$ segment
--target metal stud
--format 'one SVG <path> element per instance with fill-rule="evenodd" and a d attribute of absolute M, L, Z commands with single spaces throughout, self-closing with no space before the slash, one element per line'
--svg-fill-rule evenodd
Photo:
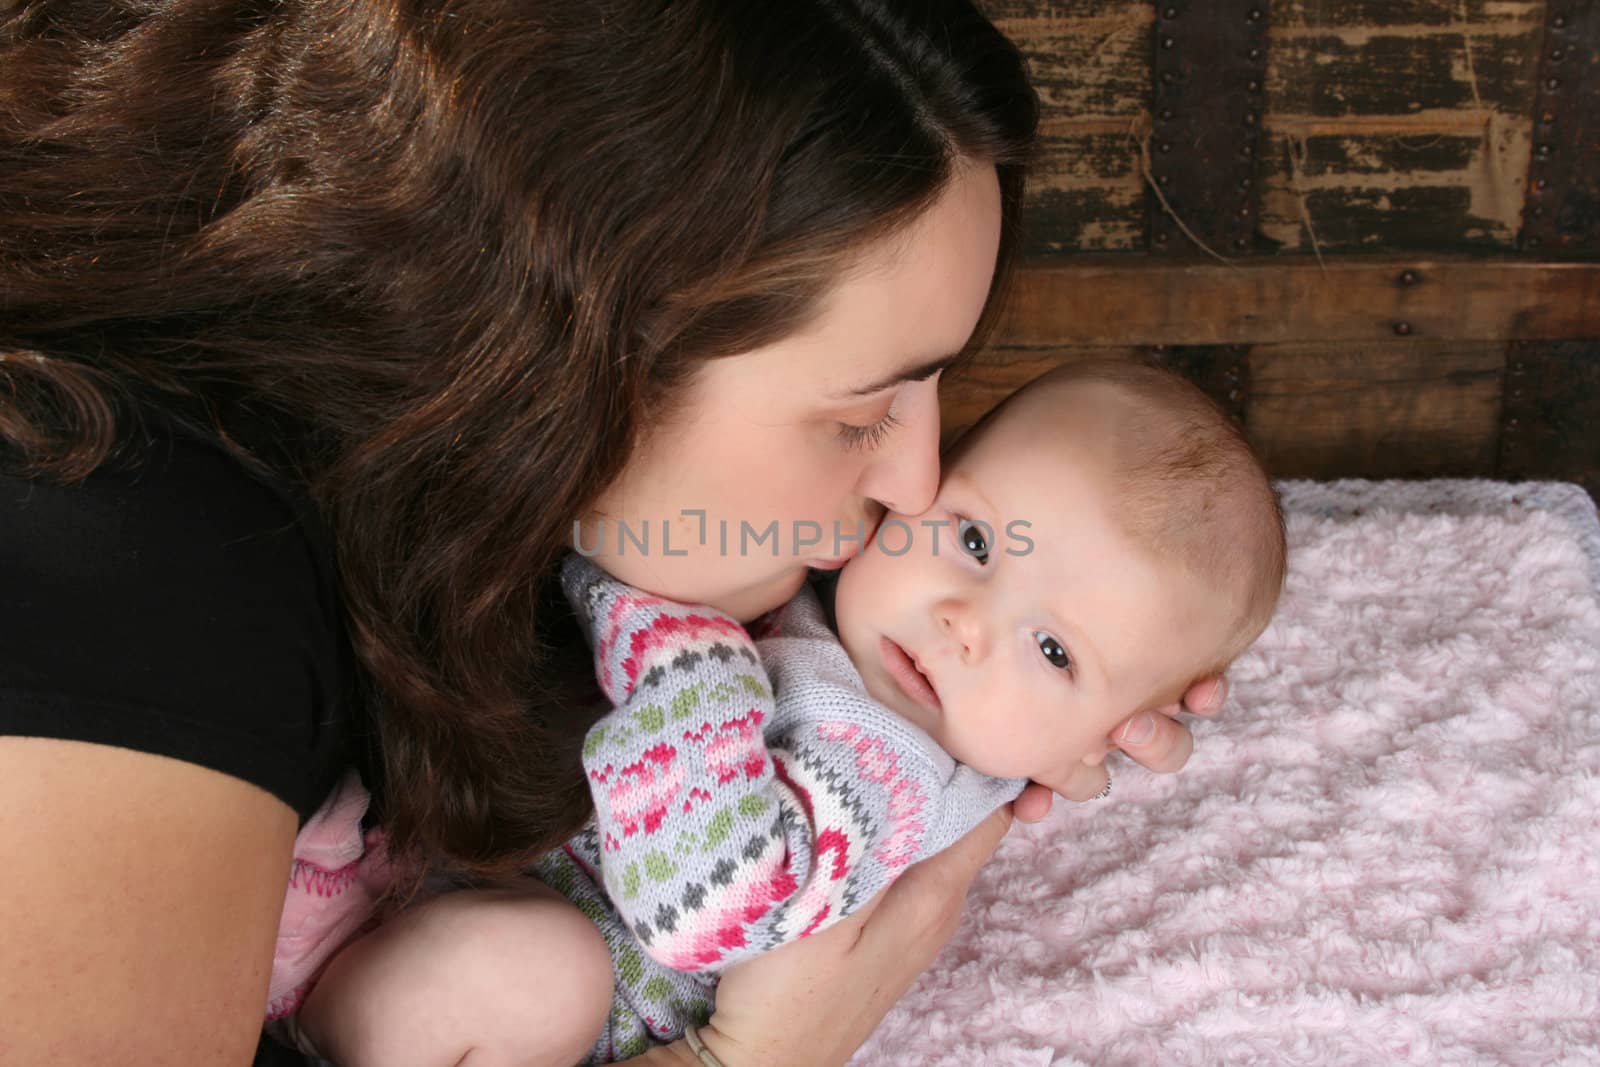
<path fill-rule="evenodd" d="M 1547 188 L 1547 180 L 1543 178 L 1538 178 L 1533 182 L 1534 190 L 1542 192 Z"/>
<path fill-rule="evenodd" d="M 1165 49 L 1172 49 L 1176 43 L 1174 38 L 1167 37 L 1162 40 L 1162 47 Z"/>
<path fill-rule="evenodd" d="M 1258 119 L 1254 113 L 1246 113 L 1244 117 L 1244 124 L 1248 127 L 1253 127 Z"/>
<path fill-rule="evenodd" d="M 1552 51 L 1550 55 L 1551 62 L 1560 62 L 1565 56 L 1564 50 L 1557 48 Z"/>
<path fill-rule="evenodd" d="M 1238 184 L 1238 188 L 1242 191 L 1248 191 L 1251 187 L 1251 180 L 1248 178 L 1243 178 Z"/>
<path fill-rule="evenodd" d="M 1247 90 L 1251 93 L 1258 93 L 1261 89 L 1261 83 L 1257 80 L 1250 80 L 1247 85 Z"/>
<path fill-rule="evenodd" d="M 1413 333 L 1413 328 L 1410 323 L 1403 321 L 1394 323 L 1393 330 L 1396 335 L 1403 336 L 1409 336 Z"/>
<path fill-rule="evenodd" d="M 1164 121 L 1171 121 L 1174 117 L 1174 112 L 1170 109 L 1163 109 L 1159 114 L 1159 118 Z"/>
<path fill-rule="evenodd" d="M 1159 146 L 1159 151 L 1162 153 L 1168 153 L 1172 150 L 1173 146 L 1171 142 L 1162 142 Z"/>
<path fill-rule="evenodd" d="M 1556 15 L 1552 20 L 1552 25 L 1557 29 L 1564 29 L 1567 25 L 1567 18 L 1563 15 Z"/>
<path fill-rule="evenodd" d="M 1166 19 L 1173 19 L 1177 17 L 1178 13 L 1177 8 L 1168 6 L 1164 11 L 1163 14 Z"/>
<path fill-rule="evenodd" d="M 1416 271 L 1410 269 L 1406 269 L 1401 272 L 1398 279 L 1401 285 L 1406 286 L 1411 286 L 1417 284 L 1420 279 Z"/>
<path fill-rule="evenodd" d="M 1263 11 L 1259 8 L 1254 8 L 1249 11 L 1248 16 L 1249 21 L 1255 22 L 1260 21 L 1263 17 Z"/>
<path fill-rule="evenodd" d="M 1546 88 L 1549 90 L 1554 91 L 1559 89 L 1561 84 L 1560 80 L 1556 78 L 1549 78 L 1546 83 Z"/>
<path fill-rule="evenodd" d="M 1248 58 L 1253 61 L 1261 59 L 1262 51 L 1258 48 L 1251 48 L 1248 53 Z"/>
<path fill-rule="evenodd" d="M 1537 147 L 1537 155 L 1542 159 L 1548 159 L 1553 153 L 1553 147 L 1548 144 L 1543 144 Z"/>
<path fill-rule="evenodd" d="M 1174 83 L 1177 79 L 1176 74 L 1171 71 L 1164 71 L 1161 77 L 1162 82 L 1169 85 Z"/>

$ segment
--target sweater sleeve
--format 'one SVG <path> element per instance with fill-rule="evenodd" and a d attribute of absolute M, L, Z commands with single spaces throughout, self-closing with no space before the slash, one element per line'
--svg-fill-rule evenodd
<path fill-rule="evenodd" d="M 563 584 L 594 649 L 598 682 L 614 709 L 589 730 L 583 760 L 595 802 L 602 881 L 623 920 L 652 959 L 680 971 L 714 971 L 830 925 L 872 896 L 947 831 L 938 801 L 954 765 L 937 749 L 891 727 L 900 721 L 865 700 L 833 703 L 821 717 L 807 713 L 799 684 L 793 702 L 776 700 L 754 641 L 734 619 L 708 608 L 684 606 L 639 592 L 617 581 L 581 557 L 572 556 L 563 569 Z"/>

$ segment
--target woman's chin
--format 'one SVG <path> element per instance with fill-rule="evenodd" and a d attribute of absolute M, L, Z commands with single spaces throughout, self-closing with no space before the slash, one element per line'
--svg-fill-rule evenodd
<path fill-rule="evenodd" d="M 761 616 L 786 604 L 804 585 L 807 572 L 803 565 L 797 564 L 792 570 L 783 572 L 761 583 L 736 590 L 712 605 L 744 624 L 748 624 Z"/>

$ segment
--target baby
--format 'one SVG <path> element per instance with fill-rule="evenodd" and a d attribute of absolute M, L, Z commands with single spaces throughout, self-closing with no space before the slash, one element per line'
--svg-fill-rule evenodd
<path fill-rule="evenodd" d="M 952 844 L 1028 781 L 1063 786 L 1078 766 L 1103 762 L 1112 729 L 1135 713 L 1174 704 L 1193 681 L 1224 670 L 1267 626 L 1282 586 L 1285 553 L 1282 519 L 1269 482 L 1239 431 L 1202 393 L 1174 374 L 1122 361 L 1065 366 L 1014 394 L 965 435 L 948 457 L 935 503 L 919 516 L 891 514 L 838 576 L 832 627 L 813 588 L 754 625 L 755 641 L 732 619 L 713 610 L 674 604 L 622 584 L 579 556 L 569 557 L 562 581 L 595 651 L 598 681 L 614 708 L 591 729 L 583 753 L 597 812 L 585 832 L 542 861 L 534 873 L 583 911 L 600 929 L 611 966 L 577 965 L 561 980 L 587 982 L 586 997 L 612 1005 L 588 1062 L 613 1062 L 680 1035 L 710 1015 L 717 974 L 735 962 L 827 927 L 872 898 L 908 866 Z M 594 1018 L 566 1020 L 585 1034 L 542 1033 L 546 1046 L 585 1047 Z M 350 1049 L 348 1035 L 318 1034 L 307 1021 L 311 1045 Z"/>

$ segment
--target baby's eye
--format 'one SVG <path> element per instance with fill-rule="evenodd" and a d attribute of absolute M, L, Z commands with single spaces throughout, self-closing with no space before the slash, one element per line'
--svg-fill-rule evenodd
<path fill-rule="evenodd" d="M 989 546 L 980 525 L 970 519 L 960 519 L 957 526 L 958 537 L 963 551 L 974 558 L 981 564 L 987 564 L 989 555 Z"/>
<path fill-rule="evenodd" d="M 1034 637 L 1042 653 L 1052 666 L 1062 669 L 1070 669 L 1071 661 L 1064 647 L 1054 638 L 1049 634 L 1043 631 L 1034 633 Z"/>

